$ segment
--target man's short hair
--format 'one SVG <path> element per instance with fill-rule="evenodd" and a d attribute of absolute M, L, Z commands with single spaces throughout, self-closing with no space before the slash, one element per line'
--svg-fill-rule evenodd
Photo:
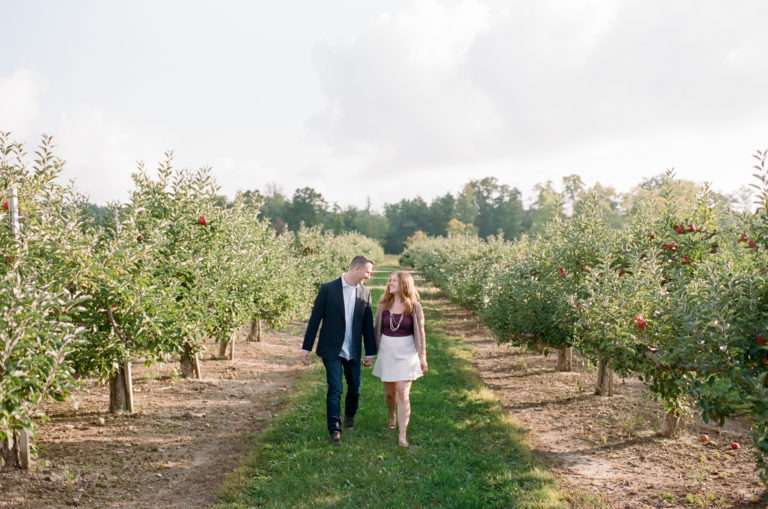
<path fill-rule="evenodd" d="M 358 267 L 363 266 L 368 263 L 374 264 L 374 262 L 366 257 L 362 255 L 356 255 L 351 261 L 349 265 L 349 269 L 354 269 Z"/>

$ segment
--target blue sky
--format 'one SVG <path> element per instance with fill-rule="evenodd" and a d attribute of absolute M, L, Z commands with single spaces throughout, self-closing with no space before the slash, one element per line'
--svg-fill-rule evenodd
<path fill-rule="evenodd" d="M 375 206 L 407 196 L 432 197 L 458 188 L 469 179 L 492 175 L 530 195 L 533 184 L 572 173 L 625 190 L 670 166 L 682 177 L 713 182 L 716 188 L 728 192 L 750 182 L 751 151 L 768 146 L 768 30 L 768 2 L 668 1 L 621 0 L 517 1 L 476 0 L 251 2 L 241 1 L 73 2 L 0 0 L 4 30 L 0 54 L 0 128 L 33 145 L 41 133 L 53 134 L 67 163 L 65 176 L 95 201 L 125 199 L 136 160 L 153 166 L 165 150 L 174 149 L 179 166 L 212 166 L 224 193 L 276 184 L 289 194 L 298 186 L 314 186 L 331 201 L 362 206 L 369 196 Z"/>

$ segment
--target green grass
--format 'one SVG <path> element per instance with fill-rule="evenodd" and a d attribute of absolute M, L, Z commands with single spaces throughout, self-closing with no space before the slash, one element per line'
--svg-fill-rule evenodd
<path fill-rule="evenodd" d="M 409 430 L 410 449 L 397 447 L 397 432 L 386 429 L 386 410 L 381 383 L 364 367 L 361 402 L 354 431 L 345 432 L 341 447 L 329 445 L 325 423 L 325 386 L 322 366 L 319 362 L 297 385 L 297 392 L 267 432 L 257 439 L 253 453 L 244 466 L 229 479 L 223 496 L 215 509 L 274 508 L 538 508 L 564 507 L 551 476 L 537 464 L 524 442 L 524 434 L 507 420 L 500 405 L 483 386 L 471 365 L 467 348 L 446 333 L 445 324 L 426 298 L 430 373 L 414 383 L 411 396 L 413 413 Z M 378 300 L 382 290 L 375 289 L 373 299 Z"/>

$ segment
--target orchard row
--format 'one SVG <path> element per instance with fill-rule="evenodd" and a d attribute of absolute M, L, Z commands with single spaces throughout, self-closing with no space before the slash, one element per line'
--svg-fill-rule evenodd
<path fill-rule="evenodd" d="M 638 376 L 666 409 L 665 434 L 676 435 L 682 418 L 696 406 L 704 419 L 722 424 L 725 418 L 740 415 L 750 418 L 762 477 L 765 481 L 768 452 L 768 191 L 768 152 L 755 153 L 759 209 L 755 212 L 737 212 L 717 201 L 707 187 L 701 187 L 697 197 L 691 200 L 679 192 L 684 185 L 670 174 L 648 188 L 624 215 L 619 225 L 609 220 L 616 215 L 597 195 L 584 197 L 578 211 L 551 221 L 541 235 L 510 242 L 496 237 L 486 240 L 465 236 L 430 238 L 414 234 L 401 260 L 416 267 L 454 299 L 476 311 L 501 342 L 510 342 L 559 351 L 558 370 L 569 370 L 573 348 L 598 367 L 596 394 L 612 395 L 612 373 Z"/>
<path fill-rule="evenodd" d="M 339 274 L 354 255 L 362 253 L 374 259 L 384 256 L 379 244 L 356 234 L 333 236 L 314 228 L 278 235 L 259 215 L 258 206 L 237 198 L 231 203 L 222 200 L 209 170 L 190 171 L 174 169 L 170 153 L 152 176 L 141 165 L 134 176 L 128 203 L 112 205 L 106 217 L 89 213 L 86 201 L 71 188 L 57 183 L 63 163 L 53 152 L 51 139 L 46 137 L 32 159 L 5 133 L 0 133 L 0 190 L 5 194 L 0 211 L 0 322 L 0 438 L 6 467 L 27 466 L 27 439 L 42 416 L 45 398 L 63 399 L 79 378 L 90 377 L 110 382 L 110 411 L 133 411 L 130 366 L 132 359 L 152 363 L 179 356 L 184 376 L 200 377 L 199 353 L 206 338 L 213 338 L 222 345 L 221 353 L 234 352 L 234 335 L 244 324 L 264 322 L 276 328 L 306 311 L 319 282 Z"/>

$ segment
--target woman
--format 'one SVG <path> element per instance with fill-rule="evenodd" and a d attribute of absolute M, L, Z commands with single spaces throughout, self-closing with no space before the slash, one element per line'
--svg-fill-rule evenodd
<path fill-rule="evenodd" d="M 387 286 L 378 306 L 375 321 L 375 334 L 378 350 L 378 356 L 372 373 L 384 382 L 386 400 L 389 412 L 389 429 L 399 428 L 399 437 L 398 442 L 401 447 L 408 447 L 407 430 L 411 412 L 409 396 L 412 382 L 420 377 L 428 371 L 426 352 L 426 339 L 424 325 L 424 315 L 412 276 L 406 272 L 395 272 L 390 275 Z"/>

